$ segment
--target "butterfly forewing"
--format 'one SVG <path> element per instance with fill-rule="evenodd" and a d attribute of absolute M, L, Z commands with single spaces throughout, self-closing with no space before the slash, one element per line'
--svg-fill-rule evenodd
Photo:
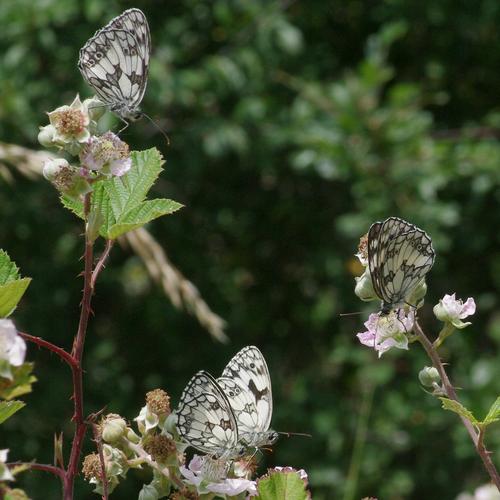
<path fill-rule="evenodd" d="M 138 9 L 129 9 L 102 28 L 88 41 L 80 51 L 80 56 L 78 66 L 84 78 L 93 88 L 100 99 L 123 119 L 134 119 L 139 112 L 138 107 L 145 93 L 147 82 L 149 61 L 151 46 L 149 29 L 147 21 L 143 13 Z"/>
<path fill-rule="evenodd" d="M 219 458 L 231 459 L 241 455 L 239 441 L 238 428 L 234 413 L 226 396 L 213 377 L 207 372 L 199 371 L 190 381 L 182 393 L 179 405 L 176 411 L 177 423 L 177 428 L 182 438 L 193 447 L 203 452 Z"/>
<path fill-rule="evenodd" d="M 368 235 L 368 260 L 370 273 L 375 293 L 383 302 L 383 310 L 396 308 L 402 305 L 406 299 L 425 276 L 433 264 L 435 255 L 431 240 L 427 234 L 412 224 L 395 217 L 391 217 L 382 222 L 375 222 L 370 228 Z"/>
<path fill-rule="evenodd" d="M 269 431 L 273 407 L 271 381 L 267 364 L 260 350 L 254 346 L 247 346 L 238 352 L 229 362 L 223 372 L 222 377 L 218 379 L 233 408 L 237 420 L 241 438 L 245 441 L 247 445 L 259 447 L 274 441 L 274 431 Z"/>

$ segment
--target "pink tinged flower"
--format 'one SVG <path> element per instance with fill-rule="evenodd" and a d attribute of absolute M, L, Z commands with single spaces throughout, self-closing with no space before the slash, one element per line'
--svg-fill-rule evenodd
<path fill-rule="evenodd" d="M 372 313 L 364 324 L 367 330 L 356 335 L 362 344 L 377 350 L 379 357 L 393 347 L 401 349 L 408 349 L 408 339 L 407 334 L 412 331 L 414 323 L 414 312 L 410 311 L 407 315 L 404 311 L 401 309 L 396 312 L 392 311 L 389 315 L 383 315 Z"/>
<path fill-rule="evenodd" d="M 246 492 L 250 495 L 255 495 L 257 492 L 255 482 L 246 479 L 226 477 L 229 465 L 225 460 L 219 460 L 213 459 L 208 456 L 201 456 L 195 455 L 187 467 L 181 465 L 180 470 L 187 483 L 195 486 L 199 494 L 215 493 L 233 496 Z"/>
<path fill-rule="evenodd" d="M 129 146 L 116 135 L 111 132 L 107 132 L 101 136 L 92 136 L 88 141 L 80 153 L 80 159 L 83 169 L 94 171 L 106 175 L 119 177 L 125 174 L 131 167 L 132 163 L 129 152 Z"/>
<path fill-rule="evenodd" d="M 13 377 L 11 369 L 12 366 L 21 366 L 24 362 L 26 351 L 26 344 L 23 338 L 19 336 L 16 328 L 13 322 L 8 319 L 0 319 L 0 376 L 12 380 Z"/>
<path fill-rule="evenodd" d="M 460 299 L 455 299 L 455 293 L 451 295 L 445 295 L 433 309 L 435 316 L 441 321 L 452 324 L 456 329 L 461 329 L 471 324 L 470 322 L 463 322 L 462 320 L 469 316 L 474 314 L 476 310 L 476 305 L 474 299 L 469 297 L 465 303 Z"/>

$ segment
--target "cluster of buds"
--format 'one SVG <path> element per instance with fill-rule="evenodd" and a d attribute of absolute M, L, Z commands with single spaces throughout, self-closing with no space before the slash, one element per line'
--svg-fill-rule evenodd
<path fill-rule="evenodd" d="M 81 101 L 78 94 L 70 106 L 62 106 L 48 113 L 49 124 L 41 128 L 38 137 L 39 143 L 48 148 L 54 148 L 79 158 L 81 166 L 73 166 L 65 158 L 58 158 L 45 162 L 43 169 L 43 174 L 62 194 L 73 198 L 77 198 L 91 191 L 91 184 L 97 180 L 108 177 L 119 177 L 125 174 L 131 167 L 131 159 L 128 145 L 112 132 L 107 132 L 101 136 L 97 135 L 97 121 L 105 111 L 104 105 L 98 100 L 94 98 Z"/>
<path fill-rule="evenodd" d="M 139 416 L 135 419 L 138 427 L 138 433 L 134 431 L 120 415 L 114 414 L 108 414 L 103 418 L 98 426 L 99 433 L 104 444 L 102 448 L 105 468 L 105 477 L 108 493 L 114 489 L 130 468 L 142 468 L 145 464 L 150 466 L 153 471 L 153 481 L 145 491 L 151 490 L 150 485 L 154 490 L 157 498 L 164 492 L 169 490 L 171 482 L 170 467 L 179 468 L 184 459 L 183 453 L 178 450 L 172 434 L 165 430 L 170 412 L 169 397 L 165 391 L 158 389 L 147 393 L 146 398 L 146 405 L 142 408 Z M 103 494 L 104 484 L 103 468 L 100 457 L 96 452 L 85 457 L 82 468 L 83 474 L 89 483 L 94 484 L 96 493 Z"/>

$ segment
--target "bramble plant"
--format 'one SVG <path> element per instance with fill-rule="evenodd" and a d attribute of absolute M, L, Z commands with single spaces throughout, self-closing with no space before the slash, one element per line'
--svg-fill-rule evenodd
<path fill-rule="evenodd" d="M 458 330 L 462 330 L 472 323 L 462 321 L 475 313 L 476 305 L 473 297 L 464 301 L 456 298 L 455 293 L 445 295 L 433 309 L 435 317 L 444 324 L 433 343 L 424 332 L 417 319 L 417 310 L 422 307 L 427 289 L 424 276 L 434 262 L 434 252 L 430 239 L 423 231 L 400 219 L 392 217 L 381 223 L 373 224 L 368 234 L 360 239 L 357 256 L 364 269 L 363 274 L 355 279 L 355 294 L 363 301 L 382 300 L 382 310 L 378 313 L 372 313 L 364 324 L 367 330 L 357 334 L 359 341 L 377 352 L 379 357 L 392 348 L 408 350 L 411 343 L 420 342 L 433 364 L 425 367 L 418 374 L 419 380 L 427 393 L 440 399 L 443 408 L 456 413 L 469 433 L 471 440 L 493 483 L 500 493 L 500 478 L 485 444 L 485 434 L 490 425 L 500 420 L 500 396 L 493 402 L 486 416 L 482 420 L 478 418 L 460 402 L 457 393 L 448 376 L 438 350 L 441 345 Z M 388 222 L 400 225 L 399 229 L 389 228 L 385 235 L 379 236 Z M 398 297 L 398 301 L 388 301 L 392 297 Z"/>
<path fill-rule="evenodd" d="M 97 409 L 94 413 L 84 415 L 84 349 L 91 310 L 91 303 L 98 277 L 103 270 L 117 237 L 141 227 L 156 218 L 177 212 L 183 205 L 169 199 L 147 199 L 148 193 L 162 171 L 163 158 L 157 149 L 129 152 L 129 146 L 115 134 L 109 131 L 101 135 L 97 134 L 97 122 L 105 109 L 94 99 L 80 100 L 78 95 L 71 105 L 60 107 L 48 114 L 50 123 L 40 129 L 39 143 L 73 157 L 70 161 L 62 157 L 46 161 L 42 172 L 58 191 L 63 205 L 81 219 L 84 225 L 83 294 L 80 306 L 80 319 L 70 352 L 42 338 L 17 330 L 10 316 L 30 282 L 30 278 L 20 278 L 18 269 L 5 252 L 0 251 L 0 321 L 0 415 L 0 424 L 23 407 L 24 403 L 16 398 L 30 391 L 35 378 L 32 374 L 33 365 L 25 361 L 26 340 L 51 351 L 67 364 L 72 375 L 74 412 L 72 418 L 74 430 L 69 458 L 64 456 L 62 434 L 55 436 L 54 464 L 41 464 L 34 462 L 7 462 L 7 449 L 0 450 L 0 496 L 13 499 L 28 498 L 24 492 L 11 486 L 17 475 L 31 468 L 51 473 L 61 480 L 64 500 L 72 500 L 75 479 L 80 471 L 96 493 L 106 500 L 131 469 L 149 469 L 152 478 L 138 493 L 139 500 L 150 500 L 169 497 L 177 500 L 201 498 L 245 498 L 249 496 L 264 500 L 293 497 L 299 500 L 310 498 L 306 473 L 287 467 L 275 467 L 256 480 L 256 450 L 249 448 L 247 455 L 235 461 L 209 455 L 186 458 L 187 443 L 182 442 L 176 427 L 175 413 L 171 412 L 170 396 L 161 388 L 146 393 L 146 403 L 129 425 L 130 416 L 122 416 Z M 93 439 L 96 451 L 80 459 L 85 439 Z M 95 247 L 103 242 L 103 248 L 99 256 L 94 258 Z"/>

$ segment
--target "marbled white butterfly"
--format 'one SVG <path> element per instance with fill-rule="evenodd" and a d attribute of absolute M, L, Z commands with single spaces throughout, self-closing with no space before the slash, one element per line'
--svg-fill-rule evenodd
<path fill-rule="evenodd" d="M 125 11 L 95 33 L 93 37 L 89 39 L 80 51 L 78 66 L 85 80 L 95 91 L 101 101 L 107 106 L 128 125 L 128 121 L 135 121 L 143 116 L 139 108 L 146 89 L 148 74 L 148 68 L 151 49 L 150 33 L 147 19 L 141 10 L 134 8 Z"/>
<path fill-rule="evenodd" d="M 381 315 L 387 315 L 391 311 L 402 307 L 406 304 L 406 300 L 431 268 L 434 262 L 435 254 L 430 237 L 423 231 L 414 225 L 396 217 L 390 217 L 382 222 L 375 222 L 370 228 L 368 234 L 368 265 L 375 293 L 382 300 Z"/>
<path fill-rule="evenodd" d="M 182 393 L 179 405 L 176 411 L 178 431 L 182 438 L 191 446 L 214 457 L 229 460 L 242 456 L 248 449 L 272 444 L 278 439 L 278 433 L 269 429 L 272 413 L 272 396 L 270 376 L 265 359 L 257 347 L 247 346 L 237 353 L 226 366 L 221 377 L 215 380 L 208 372 L 200 371 L 192 378 Z"/>
<path fill-rule="evenodd" d="M 218 459 L 230 460 L 245 455 L 246 447 L 240 444 L 237 421 L 228 399 L 216 381 L 208 372 L 200 371 L 192 377 L 181 395 L 180 402 L 176 411 L 177 427 L 180 436 L 191 446 L 204 453 Z"/>

